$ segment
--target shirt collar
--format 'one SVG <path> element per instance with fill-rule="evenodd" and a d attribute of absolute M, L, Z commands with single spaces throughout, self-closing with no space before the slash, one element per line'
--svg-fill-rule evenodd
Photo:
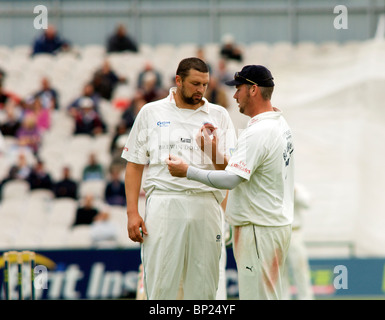
<path fill-rule="evenodd" d="M 280 117 L 282 113 L 280 110 L 276 109 L 277 110 L 265 112 L 258 114 L 250 119 L 247 125 L 247 127 L 248 127 L 262 120 L 267 119 L 276 119 Z"/>
<path fill-rule="evenodd" d="M 175 95 L 177 88 L 175 87 L 171 87 L 169 91 L 168 101 L 172 104 L 179 109 L 176 105 L 175 99 L 174 97 L 174 93 Z M 196 111 L 202 111 L 208 113 L 209 113 L 209 104 L 208 100 L 204 97 L 201 99 L 205 102 L 204 103 L 202 106 L 195 110 Z"/>

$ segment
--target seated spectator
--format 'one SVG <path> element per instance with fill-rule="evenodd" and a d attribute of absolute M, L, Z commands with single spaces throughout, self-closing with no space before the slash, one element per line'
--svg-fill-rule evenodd
<path fill-rule="evenodd" d="M 18 146 L 22 148 L 24 147 L 32 151 L 34 155 L 37 155 L 41 144 L 41 134 L 37 126 L 37 119 L 35 114 L 30 113 L 25 115 L 22 121 L 21 126 L 17 131 L 16 135 Z"/>
<path fill-rule="evenodd" d="M 70 47 L 69 42 L 61 37 L 57 31 L 55 25 L 49 25 L 47 29 L 45 29 L 43 33 L 34 41 L 33 45 L 32 56 L 43 53 L 50 54 L 54 55 L 61 51 L 68 51 Z"/>
<path fill-rule="evenodd" d="M 76 111 L 75 120 L 75 125 L 74 134 L 87 134 L 91 136 L 95 136 L 99 134 L 106 133 L 107 129 L 106 125 L 100 115 L 95 110 L 94 102 L 91 98 L 85 97 L 80 101 L 79 100 L 79 105 L 80 109 Z"/>
<path fill-rule="evenodd" d="M 0 110 L 2 110 L 6 108 L 7 106 L 14 107 L 20 106 L 22 102 L 22 99 L 16 94 L 10 91 L 5 89 L 3 85 L 3 82 L 0 81 Z"/>
<path fill-rule="evenodd" d="M 95 153 L 91 152 L 89 155 L 89 159 L 83 170 L 82 175 L 82 179 L 83 181 L 90 180 L 100 180 L 104 179 L 105 174 L 103 166 L 98 162 L 97 157 Z"/>
<path fill-rule="evenodd" d="M 7 74 L 4 69 L 0 68 L 0 82 L 4 82 L 3 81 L 6 77 Z"/>
<path fill-rule="evenodd" d="M 157 89 L 161 89 L 163 87 L 162 82 L 162 76 L 160 72 L 154 68 L 153 64 L 148 59 L 145 64 L 143 70 L 139 72 L 137 80 L 137 88 L 139 88 L 143 89 L 144 85 L 144 78 L 147 73 L 151 73 L 155 74 L 156 80 L 155 85 Z"/>
<path fill-rule="evenodd" d="M 52 191 L 53 191 L 54 184 L 49 173 L 45 170 L 44 162 L 40 160 L 38 160 L 28 176 L 27 181 L 29 182 L 31 191 L 32 190 L 39 189 L 46 189 Z"/>
<path fill-rule="evenodd" d="M 128 34 L 126 27 L 122 24 L 118 24 L 113 34 L 109 36 L 108 40 L 107 41 L 107 51 L 108 53 L 119 52 L 129 51 L 134 52 L 138 52 L 138 47 L 135 41 Z"/>
<path fill-rule="evenodd" d="M 31 97 L 27 99 L 26 99 L 24 103 L 24 116 L 31 114 L 35 116 L 36 118 L 36 125 L 40 134 L 44 134 L 46 130 L 50 129 L 51 125 L 51 109 L 47 109 L 43 107 L 41 98 L 39 97 Z"/>
<path fill-rule="evenodd" d="M 16 108 L 12 106 L 6 106 L 3 113 L 4 118 L 3 119 L 0 125 L 0 129 L 3 136 L 7 136 L 16 137 L 16 134 L 18 130 L 21 126 L 22 118 L 22 111 L 18 108 Z"/>
<path fill-rule="evenodd" d="M 234 74 L 229 71 L 227 67 L 227 61 L 224 59 L 219 59 L 217 66 L 217 67 L 214 72 L 214 74 L 218 80 L 222 85 L 225 85 L 225 82 L 233 79 L 234 75 Z"/>
<path fill-rule="evenodd" d="M 129 103 L 128 107 L 123 111 L 121 118 L 123 122 L 124 122 L 127 129 L 129 131 L 132 127 L 136 117 L 139 111 L 147 102 L 141 90 L 137 90 L 133 98 Z"/>
<path fill-rule="evenodd" d="M 227 94 L 225 90 L 221 85 L 218 80 L 215 76 L 211 76 L 209 80 L 209 84 L 205 94 L 206 99 L 210 102 L 216 104 L 223 106 L 224 108 L 228 108 L 229 104 Z"/>
<path fill-rule="evenodd" d="M 237 60 L 235 61 L 241 62 L 243 58 L 243 54 L 240 48 L 235 44 L 233 36 L 229 34 L 225 34 L 223 37 L 222 41 L 222 45 L 220 51 L 220 53 L 221 57 L 227 60 Z"/>
<path fill-rule="evenodd" d="M 27 181 L 27 179 L 32 169 L 27 160 L 27 158 L 24 152 L 19 152 L 17 162 L 12 165 L 9 170 L 8 174 L 1 180 L 0 185 L 0 200 L 2 196 L 2 189 L 5 184 L 9 181 L 14 180 L 23 180 Z"/>
<path fill-rule="evenodd" d="M 33 94 L 34 98 L 39 98 L 44 109 L 53 110 L 59 110 L 60 108 L 59 103 L 59 99 L 58 91 L 54 88 L 52 86 L 48 78 L 44 76 L 41 80 L 41 87 L 37 92 Z"/>
<path fill-rule="evenodd" d="M 156 84 L 157 79 L 156 78 L 156 74 L 152 72 L 147 72 L 144 76 L 143 80 L 143 84 L 142 88 L 139 89 L 146 103 L 152 102 L 158 100 L 167 96 L 167 95 L 166 91 L 162 89 L 157 87 Z"/>
<path fill-rule="evenodd" d="M 26 154 L 24 151 L 20 151 L 17 156 L 17 158 L 16 163 L 13 164 L 10 169 L 9 176 L 18 179 L 22 179 L 26 180 L 30 174 L 32 170 L 32 166 L 31 165 L 28 161 Z"/>
<path fill-rule="evenodd" d="M 79 205 L 76 211 L 75 220 L 73 224 L 73 226 L 86 224 L 84 225 L 90 225 L 95 217 L 99 212 L 99 209 L 95 206 L 94 202 L 94 198 L 92 194 L 87 194 L 82 200 L 82 201 Z"/>
<path fill-rule="evenodd" d="M 212 68 L 210 63 L 206 60 L 204 48 L 202 47 L 198 47 L 196 53 L 196 57 L 204 61 L 205 61 L 206 64 L 209 70 L 209 74 L 211 75 L 213 71 L 213 68 Z"/>
<path fill-rule="evenodd" d="M 110 174 L 110 178 L 106 185 L 105 194 L 105 201 L 110 205 L 112 205 L 125 206 L 126 204 L 125 185 L 120 176 L 121 172 L 119 168 L 114 166 L 111 170 Z"/>
<path fill-rule="evenodd" d="M 116 72 L 112 69 L 110 64 L 107 58 L 103 63 L 102 67 L 95 72 L 91 81 L 94 87 L 95 92 L 105 99 L 111 101 L 114 92 L 118 84 L 127 82 L 127 79 L 124 77 L 118 76 Z"/>
<path fill-rule="evenodd" d="M 81 108 L 80 105 L 83 100 L 83 98 L 88 98 L 92 99 L 95 111 L 100 114 L 100 110 L 99 105 L 100 98 L 98 94 L 95 91 L 94 87 L 92 83 L 86 83 L 83 88 L 81 95 L 74 100 L 67 108 L 67 111 L 69 115 L 75 118 L 77 113 Z"/>
<path fill-rule="evenodd" d="M 111 220 L 110 214 L 107 209 L 102 209 L 94 218 L 91 224 L 91 240 L 93 245 L 97 247 L 114 247 L 118 245 L 118 226 L 115 222 Z"/>
<path fill-rule="evenodd" d="M 78 199 L 78 184 L 71 176 L 71 170 L 69 166 L 64 166 L 62 170 L 62 176 L 61 180 L 57 181 L 54 186 L 54 193 L 56 198 L 72 198 L 76 200 Z"/>

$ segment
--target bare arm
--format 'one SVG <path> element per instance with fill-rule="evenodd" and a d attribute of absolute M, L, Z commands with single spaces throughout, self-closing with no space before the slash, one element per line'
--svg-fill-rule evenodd
<path fill-rule="evenodd" d="M 139 213 L 138 208 L 138 203 L 144 165 L 136 164 L 131 162 L 127 162 L 125 174 L 125 187 L 127 206 L 127 216 L 128 220 L 127 225 L 128 235 L 131 240 L 137 242 L 143 242 L 143 238 L 139 228 L 143 229 L 142 230 L 143 234 L 147 235 L 147 231 L 143 220 Z"/>

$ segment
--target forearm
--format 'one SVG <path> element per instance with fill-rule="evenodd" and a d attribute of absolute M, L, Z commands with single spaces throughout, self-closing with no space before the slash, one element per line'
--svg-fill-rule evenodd
<path fill-rule="evenodd" d="M 197 181 L 217 189 L 226 189 L 230 190 L 233 189 L 240 183 L 245 180 L 243 178 L 237 175 L 224 170 L 204 170 L 189 166 L 187 170 L 187 179 Z"/>
<path fill-rule="evenodd" d="M 142 177 L 144 165 L 134 164 L 136 163 L 127 162 L 125 174 L 125 188 L 127 207 L 127 215 L 138 213 L 138 203 Z"/>

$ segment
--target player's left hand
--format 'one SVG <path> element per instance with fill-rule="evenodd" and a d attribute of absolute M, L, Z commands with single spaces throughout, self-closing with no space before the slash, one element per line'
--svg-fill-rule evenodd
<path fill-rule="evenodd" d="M 180 158 L 174 155 L 172 155 L 170 154 L 168 159 L 166 159 L 166 162 L 168 166 L 168 169 L 171 175 L 177 177 L 186 177 L 187 174 L 188 164 L 187 164 Z"/>

